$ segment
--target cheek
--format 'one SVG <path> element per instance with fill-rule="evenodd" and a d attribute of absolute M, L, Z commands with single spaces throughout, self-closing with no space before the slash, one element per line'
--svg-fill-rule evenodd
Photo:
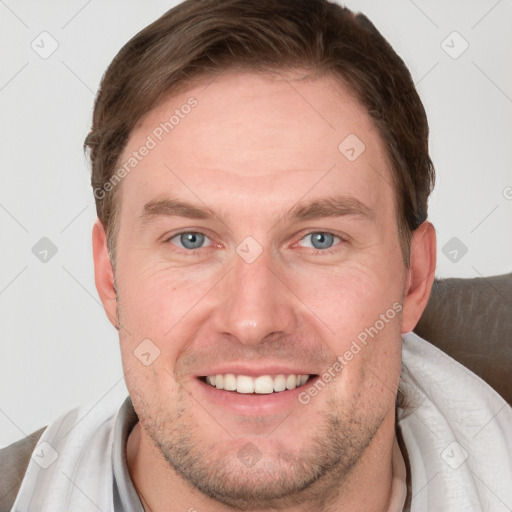
<path fill-rule="evenodd" d="M 377 322 L 380 328 L 382 321 L 378 320 L 384 315 L 386 328 L 381 330 L 386 330 L 389 325 L 398 321 L 398 313 L 401 290 L 399 281 L 391 278 L 378 270 L 367 266 L 353 264 L 349 266 L 317 272 L 313 275 L 300 277 L 295 283 L 297 294 L 314 316 L 320 320 L 319 326 L 323 324 L 322 330 L 326 331 L 328 337 L 334 341 L 333 349 L 338 353 L 342 352 L 347 342 L 357 337 L 365 328 L 369 328 Z"/>
<path fill-rule="evenodd" d="M 196 282 L 189 272 L 166 268 L 164 265 L 159 264 L 145 267 L 133 265 L 125 266 L 124 278 L 119 284 L 119 292 L 122 303 L 122 309 L 125 319 L 135 324 L 135 327 L 148 327 L 153 332 L 158 332 L 160 336 L 171 329 L 176 319 L 184 316 L 198 299 L 205 287 L 204 283 Z"/>
<path fill-rule="evenodd" d="M 312 286 L 309 280 L 299 283 L 302 289 L 297 293 L 312 312 L 311 318 L 325 334 L 324 339 L 343 366 L 341 372 L 331 368 L 331 372 L 343 377 L 336 380 L 336 395 L 345 400 L 360 394 L 370 397 L 378 397 L 386 403 L 394 401 L 393 392 L 397 388 L 401 357 L 401 334 L 400 323 L 402 307 L 400 301 L 401 293 L 400 282 L 380 272 L 353 265 L 349 268 L 339 269 L 324 276 L 317 275 Z"/>
<path fill-rule="evenodd" d="M 125 263 L 118 288 L 120 301 L 119 316 L 124 329 L 120 330 L 121 348 L 125 370 L 133 369 L 134 374 L 143 387 L 146 383 L 159 381 L 159 387 L 172 388 L 173 365 L 189 342 L 195 336 L 198 325 L 207 320 L 201 312 L 201 301 L 211 287 L 209 280 L 184 270 L 170 269 L 163 264 L 149 265 L 133 265 L 129 266 Z M 150 369 L 142 367 L 143 363 L 154 359 Z"/>

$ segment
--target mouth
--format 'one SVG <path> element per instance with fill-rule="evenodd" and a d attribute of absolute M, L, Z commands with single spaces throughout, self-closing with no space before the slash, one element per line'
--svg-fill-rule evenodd
<path fill-rule="evenodd" d="M 268 362 L 265 366 L 262 362 L 258 367 L 241 363 L 208 368 L 204 368 L 196 373 L 192 382 L 191 391 L 196 390 L 199 398 L 205 400 L 201 403 L 211 412 L 218 410 L 223 419 L 228 417 L 247 418 L 267 418 L 270 422 L 291 414 L 292 409 L 304 407 L 300 399 L 301 395 L 311 386 L 315 385 L 320 378 L 319 374 L 307 372 L 305 365 L 298 365 L 294 367 L 286 367 Z"/>
<path fill-rule="evenodd" d="M 318 376 L 315 374 L 278 374 L 274 375 L 270 374 L 251 376 L 240 374 L 227 373 L 197 377 L 201 382 L 215 389 L 245 395 L 267 395 L 285 393 L 301 387 Z"/>

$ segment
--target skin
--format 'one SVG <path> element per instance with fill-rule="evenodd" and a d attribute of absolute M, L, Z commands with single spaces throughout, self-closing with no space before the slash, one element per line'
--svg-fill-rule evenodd
<path fill-rule="evenodd" d="M 107 314 L 118 328 L 126 383 L 140 421 L 129 435 L 127 451 L 129 472 L 147 510 L 254 510 L 387 511 L 391 485 L 391 449 L 395 434 L 395 404 L 401 364 L 401 333 L 412 331 L 426 305 L 434 277 L 436 245 L 434 228 L 427 220 L 413 233 L 410 268 L 404 265 L 399 242 L 391 171 L 384 145 L 366 110 L 332 77 L 302 78 L 304 73 L 264 75 L 232 71 L 162 102 L 144 117 L 134 129 L 120 161 L 124 161 L 168 115 L 194 95 L 199 105 L 122 180 L 115 276 L 109 260 L 103 225 L 97 220 L 93 232 L 96 285 Z M 365 328 L 372 326 L 396 302 L 403 308 L 306 406 L 294 399 L 275 410 L 270 394 L 263 409 L 251 410 L 252 396 L 245 396 L 243 413 L 212 401 L 196 377 L 221 364 L 237 364 L 249 368 L 272 364 L 303 369 L 320 376 Z M 348 215 L 297 221 L 284 216 L 296 205 L 331 196 L 335 192 L 362 201 L 372 212 L 370 216 Z M 161 215 L 142 225 L 140 216 L 146 202 L 171 196 L 218 213 L 207 220 Z M 337 147 L 350 134 L 355 134 L 367 147 L 355 161 L 349 161 Z M 235 251 L 238 245 L 250 235 L 264 251 L 250 264 Z M 147 367 L 133 353 L 142 340 L 149 338 L 161 352 Z M 208 236 L 193 256 L 176 233 L 199 232 Z M 314 246 L 311 233 L 333 233 L 330 248 Z M 250 450 L 252 464 L 240 456 Z"/>

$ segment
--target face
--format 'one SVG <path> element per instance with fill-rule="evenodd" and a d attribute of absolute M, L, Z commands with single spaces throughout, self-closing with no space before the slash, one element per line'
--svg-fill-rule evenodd
<path fill-rule="evenodd" d="M 364 456 L 367 448 L 383 429 L 392 430 L 401 359 L 402 302 L 408 274 L 400 250 L 391 170 L 381 138 L 364 108 L 333 78 L 297 79 L 232 72 L 163 102 L 145 116 L 133 131 L 119 163 L 138 160 L 121 184 L 116 271 L 115 275 L 122 356 L 127 386 L 140 421 L 142 440 L 160 452 L 171 469 L 208 496 L 237 507 L 275 505 L 292 497 L 311 500 L 342 481 Z"/>

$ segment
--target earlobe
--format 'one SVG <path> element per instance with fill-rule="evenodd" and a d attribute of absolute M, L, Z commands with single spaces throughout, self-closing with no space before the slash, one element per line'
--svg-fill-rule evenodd
<path fill-rule="evenodd" d="M 107 316 L 116 329 L 118 328 L 117 311 L 116 294 L 114 286 L 114 274 L 109 256 L 106 235 L 104 228 L 100 220 L 98 218 L 93 227 L 92 238 L 95 280 L 95 284 L 99 295 Z"/>
<path fill-rule="evenodd" d="M 402 324 L 402 333 L 406 333 L 412 331 L 418 322 L 428 302 L 433 282 L 435 277 L 436 263 L 436 235 L 434 227 L 430 222 L 425 221 L 413 232 L 413 236 L 411 241 L 410 262 L 404 293 Z"/>

